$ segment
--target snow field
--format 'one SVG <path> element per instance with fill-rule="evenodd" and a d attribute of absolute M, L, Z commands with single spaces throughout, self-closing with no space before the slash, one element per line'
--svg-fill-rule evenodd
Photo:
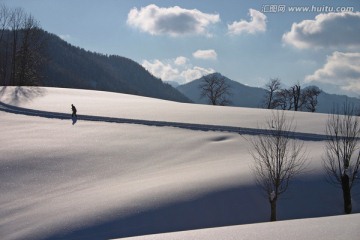
<path fill-rule="evenodd" d="M 174 240 L 193 239 L 205 239 L 210 240 L 229 239 L 240 240 L 247 239 L 251 240 L 262 239 L 266 239 L 289 240 L 287 239 L 298 240 L 308 239 L 315 240 L 323 240 L 354 239 L 359 235 L 359 226 L 360 214 L 356 214 L 352 215 L 306 219 L 283 221 L 271 223 L 263 223 L 225 227 L 188 231 L 142 236 L 138 237 L 122 238 L 124 240 L 161 240 L 170 239 Z"/>
<path fill-rule="evenodd" d="M 260 189 L 255 185 L 251 170 L 252 159 L 249 153 L 249 136 L 226 132 L 200 131 L 170 127 L 153 127 L 144 125 L 81 121 L 73 125 L 71 119 L 63 120 L 0 112 L 0 192 L 0 239 L 107 239 L 177 231 L 269 221 L 269 206 Z M 121 94 L 65 89 L 40 88 L 20 90 L 27 93 L 15 94 L 14 88 L 0 89 L 0 101 L 31 109 L 58 112 L 70 112 L 70 106 L 73 102 L 80 114 L 190 123 L 213 124 L 228 126 L 255 127 L 267 117 L 267 110 L 225 108 L 184 104 Z M 342 213 L 342 203 L 341 192 L 324 181 L 321 160 L 323 152 L 323 141 L 306 141 L 305 145 L 309 159 L 307 171 L 296 179 L 278 204 L 278 216 L 280 220 L 337 215 Z M 311 133 L 314 129 L 321 134 L 325 114 L 299 114 L 297 125 L 298 131 Z M 359 212 L 358 195 L 353 198 L 354 212 Z M 205 229 L 198 239 L 209 239 Z M 353 237 L 353 230 L 347 234 Z"/>

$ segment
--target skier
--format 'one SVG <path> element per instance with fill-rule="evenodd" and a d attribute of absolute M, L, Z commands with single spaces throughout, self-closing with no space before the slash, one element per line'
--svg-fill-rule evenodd
<path fill-rule="evenodd" d="M 71 106 L 72 112 L 72 117 L 76 117 L 77 119 L 77 113 L 76 115 L 77 111 L 76 107 L 72 104 Z"/>

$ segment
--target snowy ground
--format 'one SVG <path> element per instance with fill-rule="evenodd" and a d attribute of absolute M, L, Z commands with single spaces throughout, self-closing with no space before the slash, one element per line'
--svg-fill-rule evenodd
<path fill-rule="evenodd" d="M 0 105 L 0 239 L 110 239 L 168 232 L 262 222 L 266 222 L 270 216 L 268 203 L 254 182 L 250 169 L 252 159 L 249 153 L 248 133 L 257 134 L 253 130 L 258 128 L 270 114 L 267 110 L 225 107 L 217 107 L 179 103 L 122 94 L 81 90 L 46 88 L 8 88 L 0 88 L 0 101 L 7 105 Z M 280 220 L 338 215 L 342 213 L 341 191 L 325 182 L 321 165 L 323 150 L 322 134 L 327 116 L 323 114 L 297 113 L 288 112 L 297 126 L 298 136 L 303 136 L 309 159 L 309 165 L 306 173 L 296 179 L 287 193 L 279 202 L 278 216 Z M 357 230 L 348 230 L 346 236 L 352 238 L 360 233 L 360 216 L 357 214 L 340 218 L 331 218 L 323 225 L 323 219 L 307 221 L 310 228 L 319 223 L 330 240 L 332 225 L 337 223 L 345 225 L 346 221 L 356 222 Z M 227 236 L 225 232 L 250 231 L 262 230 L 265 236 L 267 223 L 192 232 L 203 236 L 196 239 L 211 239 L 205 235 L 215 231 L 218 236 Z M 151 239 L 195 239 L 188 235 L 161 235 Z M 354 212 L 360 212 L 360 192 L 356 189 L 353 198 Z M 72 102 L 78 108 L 79 120 L 74 123 L 69 115 Z M 306 222 L 299 222 L 298 232 L 306 228 Z M 279 223 L 294 225 L 292 221 Z"/>
<path fill-rule="evenodd" d="M 360 214 L 356 214 L 354 215 L 317 218 L 295 220 L 291 220 L 272 223 L 263 223 L 225 227 L 187 231 L 172 233 L 159 234 L 127 238 L 123 238 L 123 240 L 163 240 L 204 239 L 208 240 L 229 239 L 247 239 L 251 240 L 256 239 L 297 240 L 311 239 L 322 240 L 356 239 L 359 235 L 359 226 Z"/>

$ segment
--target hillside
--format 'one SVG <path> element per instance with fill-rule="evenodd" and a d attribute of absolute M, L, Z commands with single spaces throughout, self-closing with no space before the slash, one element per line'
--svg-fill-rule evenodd
<path fill-rule="evenodd" d="M 48 61 L 44 68 L 44 77 L 42 81 L 42 86 L 98 90 L 132 94 L 182 102 L 190 102 L 189 100 L 170 85 L 164 83 L 159 79 L 153 76 L 140 65 L 134 61 L 124 57 L 112 55 L 109 56 L 95 53 L 73 46 L 69 44 L 55 35 L 42 31 L 43 37 L 47 39 L 46 44 L 46 57 Z"/>
<path fill-rule="evenodd" d="M 256 185 L 251 170 L 252 157 L 249 152 L 249 138 L 254 135 L 264 133 L 257 128 L 270 114 L 269 110 L 261 109 L 222 107 L 180 103 L 138 96 L 97 91 L 55 88 L 0 87 L 0 123 L 1 129 L 0 142 L 7 143 L 0 145 L 0 179 L 1 183 L 0 212 L 1 240 L 11 240 L 110 239 L 186 230 L 199 229 L 253 223 L 267 222 L 269 218 L 269 202 Z M 325 114 L 287 112 L 289 118 L 293 116 L 299 138 L 303 139 L 309 160 L 306 172 L 296 178 L 278 205 L 278 219 L 282 220 L 339 215 L 343 212 L 341 191 L 325 181 L 322 166 Z M 353 213 L 360 213 L 359 194 L 355 192 L 353 202 Z M 70 107 L 72 102 L 78 109 L 78 121 L 71 120 Z M 348 239 L 359 235 L 359 229 L 346 226 Z M 325 235 L 330 232 L 336 219 L 321 228 Z M 359 219 L 355 216 L 341 218 L 341 223 Z M 275 239 L 276 235 L 270 234 L 268 239 Z"/>
<path fill-rule="evenodd" d="M 231 102 L 230 106 L 246 107 L 255 108 L 262 108 L 264 98 L 266 90 L 262 88 L 247 86 L 238 82 L 225 77 L 225 79 L 231 90 L 231 94 L 229 98 Z M 340 106 L 346 101 L 356 106 L 360 106 L 360 99 L 343 95 L 330 94 L 322 91 L 318 98 L 317 112 L 324 113 L 329 113 L 333 110 L 333 106 L 340 105 Z M 200 78 L 185 84 L 177 87 L 178 90 L 194 102 L 201 104 L 208 104 L 206 99 L 200 97 L 200 90 L 199 85 L 201 84 L 202 78 Z"/>

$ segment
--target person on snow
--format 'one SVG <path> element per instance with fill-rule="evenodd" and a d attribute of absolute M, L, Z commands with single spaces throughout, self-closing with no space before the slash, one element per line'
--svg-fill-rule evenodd
<path fill-rule="evenodd" d="M 71 106 L 72 112 L 72 117 L 77 117 L 77 113 L 76 115 L 77 111 L 76 107 L 72 104 Z"/>

